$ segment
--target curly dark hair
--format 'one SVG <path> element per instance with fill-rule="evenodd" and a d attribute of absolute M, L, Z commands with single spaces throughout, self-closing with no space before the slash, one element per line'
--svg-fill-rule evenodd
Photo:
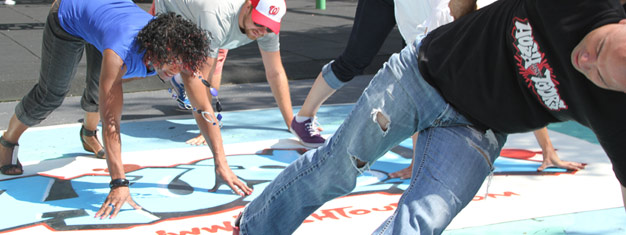
<path fill-rule="evenodd" d="M 209 43 L 206 32 L 198 27 L 196 24 L 174 13 L 161 13 L 148 23 L 137 35 L 137 41 L 140 51 L 145 50 L 147 58 L 152 61 L 164 64 L 170 63 L 180 58 L 182 63 L 185 68 L 193 72 L 197 70 L 207 59 L 209 48 Z"/>

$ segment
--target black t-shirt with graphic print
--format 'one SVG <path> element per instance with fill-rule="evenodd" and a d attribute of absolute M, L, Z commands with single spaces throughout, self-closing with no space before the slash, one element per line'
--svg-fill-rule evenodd
<path fill-rule="evenodd" d="M 500 0 L 433 31 L 424 39 L 420 48 L 418 65 L 424 78 L 441 92 L 443 97 L 478 126 L 506 133 L 515 133 L 531 131 L 555 122 L 574 120 L 592 129 L 612 161 L 614 170 L 622 185 L 626 185 L 626 94 L 602 89 L 596 86 L 572 66 L 570 56 L 572 50 L 590 31 L 604 25 L 617 22 L 626 17 L 624 10 L 617 0 Z"/>

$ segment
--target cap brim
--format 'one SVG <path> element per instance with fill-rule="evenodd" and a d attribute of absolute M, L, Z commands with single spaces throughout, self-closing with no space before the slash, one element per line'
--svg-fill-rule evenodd
<path fill-rule="evenodd" d="M 280 30 L 280 22 L 277 22 L 270 19 L 264 15 L 260 13 L 255 9 L 253 9 L 252 12 L 251 17 L 253 21 L 254 22 L 261 25 L 265 26 L 271 30 L 276 34 L 278 34 Z"/>

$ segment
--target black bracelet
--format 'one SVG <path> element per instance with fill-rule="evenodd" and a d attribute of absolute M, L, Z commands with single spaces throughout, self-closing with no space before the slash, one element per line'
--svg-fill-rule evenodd
<path fill-rule="evenodd" d="M 111 189 L 119 187 L 128 187 L 129 185 L 129 181 L 127 179 L 123 178 L 119 179 L 115 179 L 111 181 L 109 185 Z"/>

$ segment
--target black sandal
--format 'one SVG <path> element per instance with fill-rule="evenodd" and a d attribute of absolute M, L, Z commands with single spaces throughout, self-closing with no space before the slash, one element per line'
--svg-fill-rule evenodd
<path fill-rule="evenodd" d="M 97 136 L 97 129 L 92 131 L 90 130 L 85 129 L 84 126 L 81 126 L 80 135 L 80 139 L 82 143 L 84 150 L 94 153 L 96 158 L 104 159 L 105 157 L 105 153 L 104 148 L 100 143 Z M 95 152 L 91 146 L 87 144 L 85 140 L 84 141 L 83 136 L 90 137 L 95 137 L 98 142 L 102 148 L 101 150 L 96 153 Z"/>
<path fill-rule="evenodd" d="M 16 143 L 11 143 L 7 141 L 2 137 L 4 136 L 0 136 L 0 144 L 6 148 L 8 148 L 12 150 L 11 163 L 0 167 L 0 173 L 4 174 L 5 175 L 19 175 L 23 174 L 23 170 L 22 166 L 17 157 L 17 153 L 20 146 Z M 9 174 L 7 172 L 12 169 L 19 169 L 19 173 L 14 173 L 16 172 Z"/>

